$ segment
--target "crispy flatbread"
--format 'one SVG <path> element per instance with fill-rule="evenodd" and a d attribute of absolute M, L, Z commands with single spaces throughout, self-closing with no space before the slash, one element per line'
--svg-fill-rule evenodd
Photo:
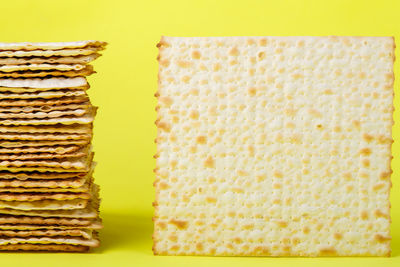
<path fill-rule="evenodd" d="M 98 53 L 94 53 L 89 55 L 75 56 L 65 56 L 43 57 L 20 57 L 16 58 L 4 57 L 0 58 L 0 65 L 9 65 L 32 64 L 41 64 L 45 63 L 56 64 L 87 64 L 101 56 L 102 55 Z"/>
<path fill-rule="evenodd" d="M 32 133 L 1 133 L 0 131 L 0 140 L 75 140 L 90 139 L 93 137 L 89 134 L 85 134 L 59 133 L 56 134 L 52 133 L 36 133 L 38 134 Z"/>
<path fill-rule="evenodd" d="M 43 57 L 64 56 L 74 56 L 89 55 L 95 53 L 96 53 L 101 49 L 89 47 L 88 48 L 80 49 L 73 49 L 51 50 L 35 50 L 25 51 L 21 50 L 17 51 L 0 51 L 0 57 Z"/>
<path fill-rule="evenodd" d="M 58 111 L 60 110 L 45 112 L 41 111 L 37 112 L 25 113 L 27 112 L 17 113 L 4 113 L 0 112 L 0 120 L 3 119 L 36 119 L 51 118 L 55 118 L 65 116 L 81 116 L 85 114 L 86 113 L 90 112 L 91 107 L 89 107 L 85 109 L 65 110 Z"/>
<path fill-rule="evenodd" d="M 73 145 L 78 146 L 83 146 L 89 144 L 90 140 L 88 139 L 71 139 L 69 140 L 33 140 L 35 141 L 28 140 L 6 141 L 4 141 L 0 140 L 0 149 L 3 148 L 27 148 L 51 146 L 57 146 L 55 147 L 64 146 L 69 146 Z M 58 149 L 61 153 L 63 151 L 59 149 Z"/>
<path fill-rule="evenodd" d="M 64 236 L 68 236 L 81 237 L 87 239 L 91 239 L 92 237 L 92 230 L 84 229 L 56 230 L 51 230 L 43 229 L 41 230 L 0 230 L 0 236 L 3 237 L 22 237 L 41 236 L 45 237 Z"/>
<path fill-rule="evenodd" d="M 23 238 L 17 237 L 8 237 L 0 238 L 0 246 L 3 245 L 27 244 L 60 244 L 79 245 L 92 247 L 96 247 L 100 245 L 98 239 L 92 239 L 88 240 L 80 237 L 68 237 L 64 236 L 66 237 L 27 237 Z"/>
<path fill-rule="evenodd" d="M 94 153 L 93 152 L 83 157 L 74 158 L 66 159 L 42 160 L 31 160 L 21 161 L 23 160 L 15 161 L 0 161 L 0 170 L 5 170 L 13 172 L 30 171 L 37 171 L 44 172 L 48 171 L 57 172 L 88 172 L 93 158 Z"/>
<path fill-rule="evenodd" d="M 74 70 L 76 71 L 84 69 L 87 66 L 83 64 L 51 64 L 43 63 L 41 64 L 37 64 L 15 65 L 0 65 L 0 72 L 18 72 L 31 71 L 50 70 L 67 71 Z"/>
<path fill-rule="evenodd" d="M 0 250 L 5 251 L 32 251 L 63 252 L 84 252 L 88 251 L 90 247 L 88 246 L 77 245 L 57 244 L 11 244 L 7 245 L 0 245 Z"/>
<path fill-rule="evenodd" d="M 47 126 L 43 125 L 33 126 L 0 126 L 0 133 L 7 133 L 11 132 L 22 133 L 62 133 L 85 134 L 91 134 L 92 132 L 92 124 L 73 124 L 71 125 L 57 125 Z"/>
<path fill-rule="evenodd" d="M 71 200 L 50 200 L 28 201 L 4 201 L 0 200 L 0 209 L 9 208 L 9 209 L 30 210 L 55 210 L 64 209 L 62 210 L 71 209 L 81 209 L 87 206 L 89 200 L 85 199 L 78 198 Z M 5 228 L 0 227 L 1 230 Z"/>
<path fill-rule="evenodd" d="M 0 113 L 25 113 L 42 112 L 59 111 L 70 110 L 83 109 L 87 109 L 91 106 L 90 102 L 84 102 L 82 103 L 74 104 L 56 105 L 58 106 L 51 105 L 29 106 L 22 106 L 4 107 L 0 107 Z"/>
<path fill-rule="evenodd" d="M 49 146 L 27 147 L 16 147 L 8 148 L 0 147 L 0 154 L 7 154 L 13 157 L 12 155 L 15 154 L 29 154 L 38 153 L 38 155 L 43 155 L 50 154 L 55 156 L 60 155 L 73 153 L 81 149 L 82 147 L 83 146 L 74 145 L 70 145 L 68 146 Z M 17 155 L 21 157 L 23 156 L 21 155 Z"/>
<path fill-rule="evenodd" d="M 77 70 L 62 71 L 56 70 L 49 70 L 33 71 L 29 71 L 7 72 L 0 72 L 0 78 L 2 77 L 17 78 L 27 78 L 48 77 L 62 76 L 65 77 L 83 77 L 88 76 L 94 73 L 95 73 L 92 66 L 89 65 L 84 68 L 85 69 Z"/>
<path fill-rule="evenodd" d="M 66 97 L 47 99 L 33 98 L 35 99 L 1 99 L 0 102 L 0 107 L 15 107 L 26 106 L 24 107 L 33 106 L 53 106 L 60 105 L 73 104 L 84 103 L 89 101 L 88 95 L 86 93 L 85 95 L 76 97 Z"/>
<path fill-rule="evenodd" d="M 65 172 L 67 173 L 57 172 L 18 172 L 0 171 L 0 179 L 16 179 L 24 181 L 24 180 L 31 179 L 47 180 L 60 179 L 69 179 L 79 177 L 83 177 L 87 175 L 84 173 L 73 173 Z M 93 169 L 95 165 L 93 161 L 91 170 L 92 169 Z"/>
<path fill-rule="evenodd" d="M 0 87 L 9 88 L 32 88 L 51 89 L 74 88 L 79 88 L 84 89 L 88 87 L 88 83 L 85 77 L 65 78 L 60 77 L 54 78 L 39 79 L 41 78 L 20 79 L 16 79 L 0 78 Z"/>
<path fill-rule="evenodd" d="M 34 160 L 55 159 L 60 159 L 73 158 L 84 157 L 87 153 L 88 150 L 84 148 L 72 153 L 57 154 L 51 153 L 39 153 L 31 154 L 33 153 L 12 154 L 1 154 L 0 152 L 0 161 L 9 160 L 19 160 L 23 161 L 30 160 Z"/>
<path fill-rule="evenodd" d="M 0 125 L 6 126 L 13 125 L 17 126 L 22 125 L 54 125 L 61 124 L 65 125 L 78 124 L 89 124 L 93 122 L 95 116 L 97 111 L 97 107 L 91 107 L 88 113 L 86 113 L 82 116 L 79 117 L 75 116 L 64 116 L 56 118 L 36 119 L 4 119 L 0 120 Z"/>
<path fill-rule="evenodd" d="M 74 177 L 60 178 L 52 178 L 54 179 L 48 178 L 47 179 L 29 178 L 21 179 L 13 177 L 10 175 L 6 178 L 0 178 L 0 187 L 15 187 L 28 188 L 32 187 L 37 188 L 49 188 L 47 189 L 56 188 L 77 188 L 82 186 L 90 181 L 94 170 L 94 163 L 93 165 L 88 173 L 79 175 Z M 29 174 L 31 176 L 33 175 Z"/>
<path fill-rule="evenodd" d="M 0 43 L 0 51 L 17 51 L 46 50 L 61 50 L 66 49 L 85 48 L 87 47 L 96 48 L 100 50 L 104 49 L 107 44 L 108 43 L 100 41 L 94 40 L 84 40 L 86 41 L 63 42 L 26 42 L 4 43 Z"/>
<path fill-rule="evenodd" d="M 4 92 L 0 92 L 0 98 L 1 100 L 10 99 L 16 99 L 20 100 L 25 99 L 34 99 L 38 98 L 49 99 L 53 98 L 72 97 L 82 97 L 86 96 L 86 92 L 83 90 L 70 90 L 65 89 L 61 90 L 50 90 L 34 92 L 26 92 L 26 91 L 22 93 Z"/>

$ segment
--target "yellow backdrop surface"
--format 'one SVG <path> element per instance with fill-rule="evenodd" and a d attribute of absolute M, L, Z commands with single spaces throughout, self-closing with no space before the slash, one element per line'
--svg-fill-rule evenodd
<path fill-rule="evenodd" d="M 101 232 L 102 246 L 89 254 L 0 253 L 0 265 L 5 266 L 188 266 L 290 266 L 294 264 L 301 266 L 354 266 L 359 265 L 382 266 L 400 266 L 400 189 L 399 173 L 400 159 L 397 155 L 400 151 L 399 135 L 400 125 L 396 124 L 394 128 L 393 162 L 392 217 L 392 258 L 318 258 L 314 259 L 296 258 L 170 257 L 153 256 L 151 251 L 153 184 L 153 170 L 155 163 L 152 157 L 155 151 L 155 100 L 154 95 L 157 84 L 157 50 L 155 46 L 161 35 L 177 36 L 296 35 L 344 35 L 395 36 L 400 43 L 400 1 L 395 0 L 361 1 L 341 0 L 323 1 L 285 0 L 263 1 L 208 0 L 198 1 L 122 1 L 118 0 L 98 1 L 71 0 L 67 1 L 14 1 L 0 1 L 0 42 L 33 41 L 66 41 L 96 39 L 110 42 L 103 56 L 94 62 L 97 73 L 89 78 L 92 87 L 89 92 L 93 103 L 100 107 L 95 123 L 94 147 L 96 152 L 95 159 L 99 163 L 95 173 L 96 182 L 101 185 L 101 195 L 103 199 L 101 210 L 105 228 Z M 395 65 L 395 75 L 400 78 L 399 64 Z M 395 121 L 398 121 L 399 111 L 395 111 Z M 399 110 L 399 97 L 394 102 Z"/>

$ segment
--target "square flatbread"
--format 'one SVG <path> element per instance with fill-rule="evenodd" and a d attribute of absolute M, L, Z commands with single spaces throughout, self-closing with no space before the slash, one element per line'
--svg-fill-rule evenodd
<path fill-rule="evenodd" d="M 191 38 L 163 37 L 159 45 L 159 74 L 157 134 L 156 193 L 154 221 L 154 254 L 179 255 L 305 256 L 390 256 L 390 206 L 389 199 L 391 167 L 394 41 L 392 37 L 235 37 Z"/>

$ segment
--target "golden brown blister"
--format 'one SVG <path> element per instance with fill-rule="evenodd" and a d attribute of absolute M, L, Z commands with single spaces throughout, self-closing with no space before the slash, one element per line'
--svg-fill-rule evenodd
<path fill-rule="evenodd" d="M 89 101 L 88 95 L 86 93 L 85 95 L 76 97 L 65 97 L 49 99 L 42 99 L 38 98 L 32 99 L 0 99 L 0 107 L 18 107 L 22 106 L 26 107 L 33 106 L 53 106 L 60 105 L 73 104 L 84 103 L 88 101 Z"/>
<path fill-rule="evenodd" d="M 95 73 L 92 66 L 88 65 L 83 69 L 79 70 L 61 71 L 51 71 L 53 70 L 45 71 L 47 70 L 39 71 L 26 71 L 20 72 L 22 71 L 16 72 L 0 72 L 0 78 L 2 77 L 17 78 L 24 78 L 45 77 L 53 77 L 57 76 L 68 77 L 81 77 L 90 76 L 90 75 Z"/>
<path fill-rule="evenodd" d="M 17 126 L 24 125 L 54 125 L 61 124 L 65 125 L 78 124 L 91 124 L 93 121 L 97 111 L 97 107 L 91 107 L 88 113 L 86 113 L 82 116 L 76 117 L 78 116 L 62 116 L 57 118 L 37 119 L 4 119 L 0 120 L 0 125 L 7 126 L 13 125 Z"/>
<path fill-rule="evenodd" d="M 55 244 L 14 244 L 10 245 L 0 245 L 0 250 L 5 251 L 32 251 L 63 252 L 84 252 L 88 251 L 90 247 L 86 246 L 77 245 Z"/>

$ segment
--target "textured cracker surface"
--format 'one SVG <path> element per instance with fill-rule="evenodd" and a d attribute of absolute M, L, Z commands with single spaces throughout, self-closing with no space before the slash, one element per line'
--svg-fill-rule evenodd
<path fill-rule="evenodd" d="M 156 195 L 154 221 L 154 253 L 166 255 L 327 256 L 337 255 L 342 256 L 358 255 L 379 256 L 390 255 L 390 205 L 389 201 L 391 150 L 392 137 L 394 40 L 390 37 L 248 37 L 192 38 L 163 37 L 160 43 L 158 105 L 156 170 Z"/>

